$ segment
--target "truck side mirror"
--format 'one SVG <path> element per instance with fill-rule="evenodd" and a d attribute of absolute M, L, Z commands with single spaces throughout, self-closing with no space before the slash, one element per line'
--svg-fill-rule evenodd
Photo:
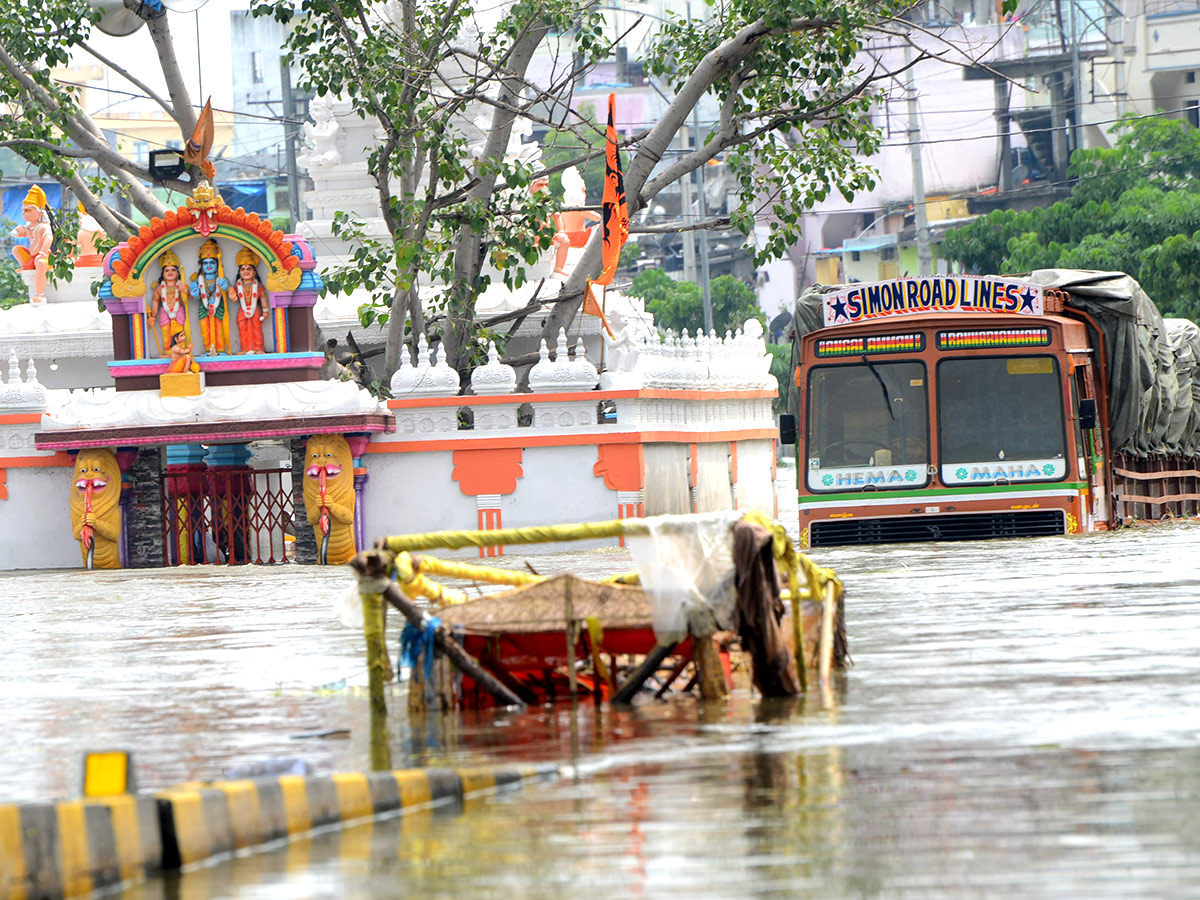
<path fill-rule="evenodd" d="M 783 445 L 791 445 L 796 443 L 797 434 L 796 419 L 794 415 L 790 414 L 781 414 L 779 422 L 780 440 Z"/>
<path fill-rule="evenodd" d="M 1085 431 L 1090 430 L 1096 427 L 1098 422 L 1096 401 L 1092 398 L 1083 398 L 1079 400 L 1078 415 L 1080 427 Z"/>

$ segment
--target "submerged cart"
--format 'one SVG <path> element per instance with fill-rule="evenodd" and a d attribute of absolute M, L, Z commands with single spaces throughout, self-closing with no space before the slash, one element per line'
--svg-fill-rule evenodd
<path fill-rule="evenodd" d="M 765 696 L 796 694 L 817 680 L 828 683 L 831 671 L 847 662 L 842 606 L 843 588 L 835 572 L 796 552 L 783 527 L 758 514 L 718 513 L 492 531 L 449 531 L 389 537 L 350 562 L 359 576 L 374 704 L 381 708 L 390 667 L 385 650 L 384 604 L 396 607 L 407 619 L 401 652 L 412 673 L 409 709 L 523 705 L 590 696 L 598 702 L 629 703 L 639 696 L 663 696 L 670 691 L 694 691 L 709 699 L 727 695 L 738 672 L 747 672 L 756 689 Z M 424 554 L 427 550 L 566 542 L 625 537 L 638 571 L 591 581 L 568 574 L 545 575 L 437 559 Z M 438 578 L 502 588 L 474 599 L 463 588 L 441 582 Z"/>

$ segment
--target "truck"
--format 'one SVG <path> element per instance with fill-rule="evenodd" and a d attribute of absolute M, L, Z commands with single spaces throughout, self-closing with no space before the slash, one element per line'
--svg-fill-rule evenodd
<path fill-rule="evenodd" d="M 946 275 L 808 288 L 795 303 L 792 327 L 792 370 L 782 441 L 795 445 L 801 543 L 807 547 L 1076 534 L 1200 513 L 1200 328 L 1186 319 L 1165 319 L 1136 281 L 1124 273 L 1049 269 L 1018 277 Z"/>

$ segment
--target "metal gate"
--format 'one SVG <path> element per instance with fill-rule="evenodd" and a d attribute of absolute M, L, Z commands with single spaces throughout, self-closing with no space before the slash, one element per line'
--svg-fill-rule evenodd
<path fill-rule="evenodd" d="M 162 476 L 162 521 L 165 565 L 227 564 L 231 565 L 284 563 L 288 558 L 288 528 L 294 528 L 291 469 L 170 471 Z"/>

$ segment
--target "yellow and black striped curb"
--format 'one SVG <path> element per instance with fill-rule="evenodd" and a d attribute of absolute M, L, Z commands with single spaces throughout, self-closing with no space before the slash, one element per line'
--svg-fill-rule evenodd
<path fill-rule="evenodd" d="M 557 778 L 559 767 L 551 764 L 496 768 L 422 769 L 216 782 L 167 790 L 154 794 L 51 804 L 0 805 L 0 900 L 50 900 L 81 895 L 126 880 L 139 879 L 227 853 L 338 823 L 438 804 L 460 804 L 472 796 L 496 790 L 519 788 L 525 781 Z"/>

